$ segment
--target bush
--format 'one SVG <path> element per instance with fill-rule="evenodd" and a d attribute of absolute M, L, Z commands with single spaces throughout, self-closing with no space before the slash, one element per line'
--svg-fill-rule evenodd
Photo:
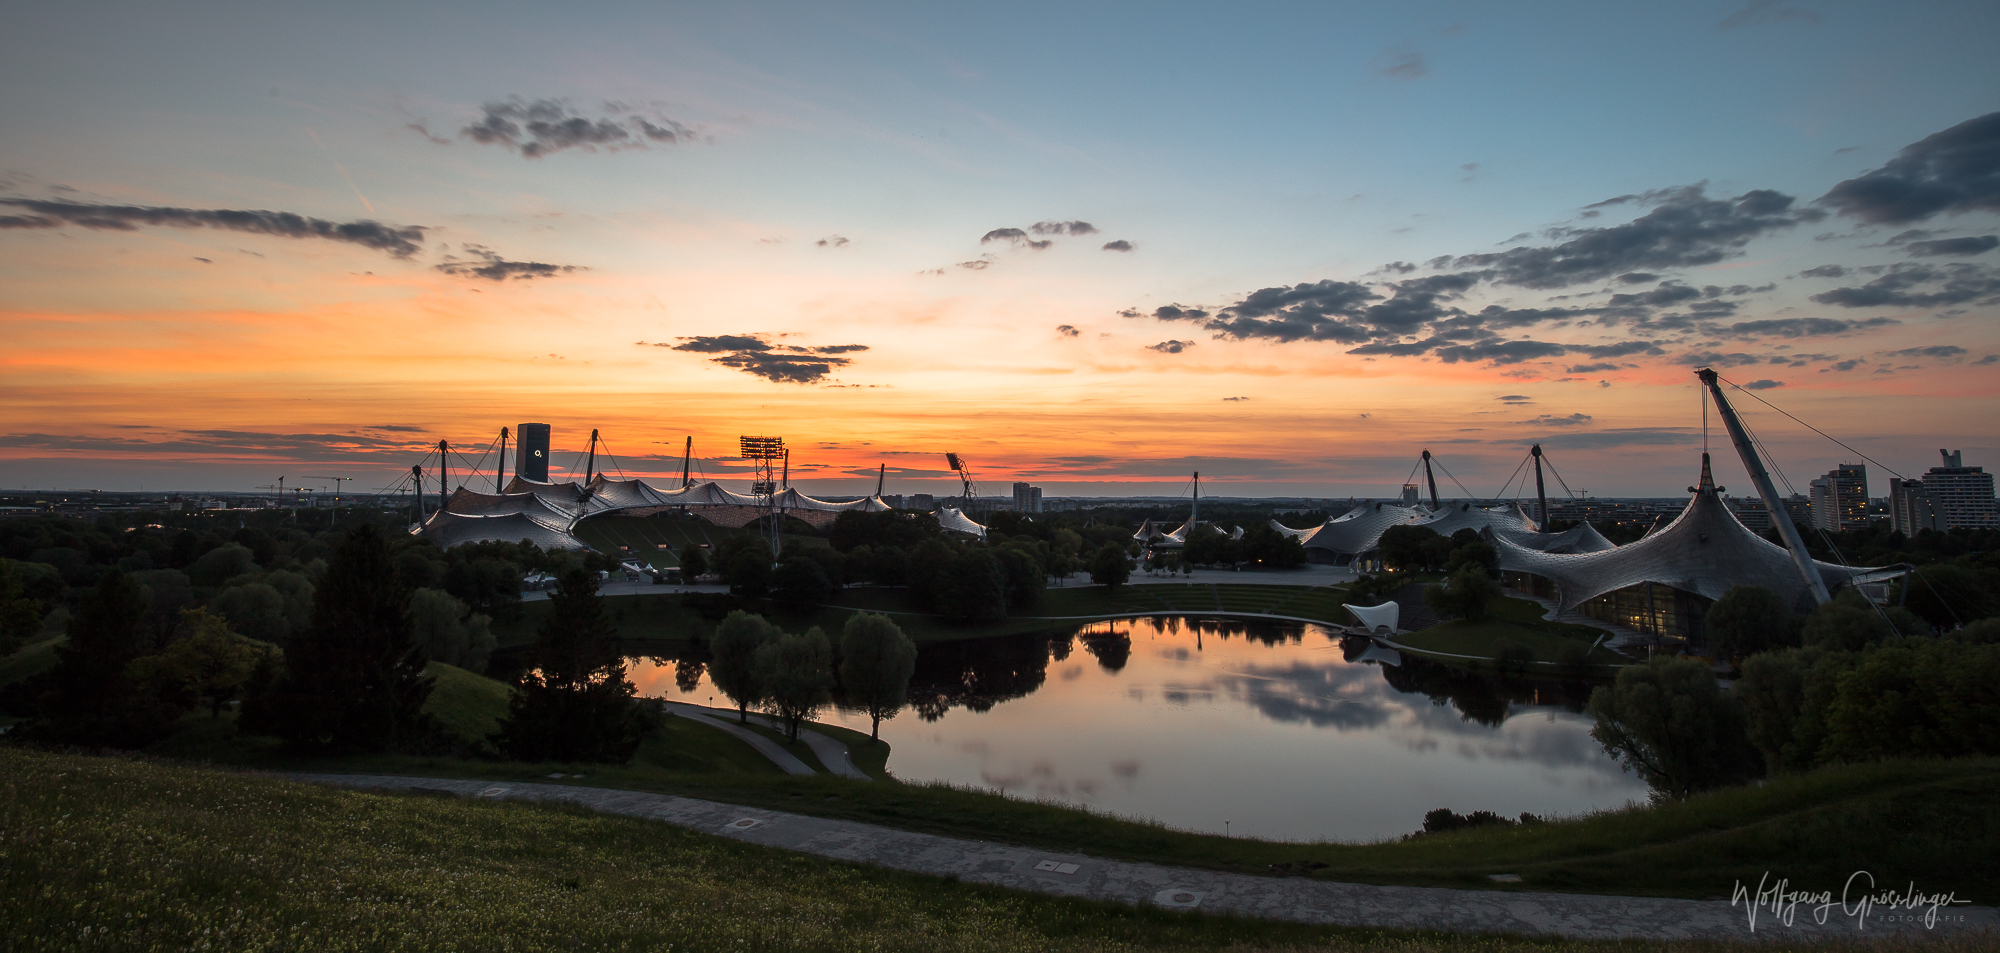
<path fill-rule="evenodd" d="M 1622 668 L 1613 685 L 1596 688 L 1587 705 L 1596 722 L 1590 734 L 1627 768 L 1646 781 L 1658 797 L 1674 799 L 1755 778 L 1762 773 L 1756 750 L 1748 740 L 1743 712 L 1734 698 L 1720 691 L 1710 667 L 1697 662 L 1656 657 L 1647 665 Z"/>
<path fill-rule="evenodd" d="M 1857 593 L 1846 589 L 1834 600 L 1816 607 L 1806 618 L 1802 631 L 1802 644 L 1831 650 L 1858 651 L 1869 645 L 1899 634 L 1929 636 L 1932 632 L 1928 624 L 1903 607 L 1879 608 L 1871 605 Z"/>
<path fill-rule="evenodd" d="M 1499 647 L 1495 659 L 1495 667 L 1498 672 L 1507 675 L 1524 675 L 1532 666 L 1534 662 L 1533 652 L 1527 647 L 1513 643 L 1507 643 Z"/>
<path fill-rule="evenodd" d="M 1089 570 L 1092 582 L 1114 591 L 1129 580 L 1131 568 L 1129 556 L 1122 545 L 1108 543 L 1099 549 L 1090 559 Z"/>
<path fill-rule="evenodd" d="M 802 555 L 788 556 L 771 576 L 772 598 L 781 604 L 796 611 L 807 611 L 830 599 L 834 586 L 821 564 L 810 557 Z"/>
<path fill-rule="evenodd" d="M 2000 754 L 2000 655 L 2000 645 L 1979 645 L 1949 640 L 1912 639 L 1875 646 L 1861 654 L 1857 664 L 1838 679 L 1836 691 L 1824 711 L 1826 735 L 1818 756 L 1822 761 L 1868 761 L 1902 757 L 1956 757 Z"/>
<path fill-rule="evenodd" d="M 1718 659 L 1736 658 L 1793 646 L 1790 611 L 1781 598 L 1767 588 L 1759 586 L 1734 586 L 1710 607 L 1702 622 L 1712 651 Z"/>

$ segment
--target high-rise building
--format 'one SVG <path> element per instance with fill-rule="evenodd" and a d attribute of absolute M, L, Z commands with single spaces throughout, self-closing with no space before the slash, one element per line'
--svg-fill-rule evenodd
<path fill-rule="evenodd" d="M 1921 480 L 1906 480 L 1891 478 L 1889 482 L 1890 493 L 1889 506 L 1893 530 L 1911 537 L 1923 529 L 1946 530 L 1948 526 L 1940 509 Z"/>
<path fill-rule="evenodd" d="M 1015 482 L 1013 486 L 1013 508 L 1016 512 L 1027 513 L 1038 513 L 1042 511 L 1041 503 L 1042 489 L 1023 482 Z"/>
<path fill-rule="evenodd" d="M 1948 528 L 2000 528 L 2000 505 L 1996 505 L 1994 476 L 1985 472 L 1982 467 L 1967 467 L 1962 464 L 1962 451 L 1940 451 L 1944 465 L 1931 468 L 1925 475 L 1923 483 L 1926 492 L 1942 513 Z"/>
<path fill-rule="evenodd" d="M 1421 498 L 1418 484 L 1404 484 L 1401 490 L 1400 501 L 1403 506 L 1416 506 Z"/>
<path fill-rule="evenodd" d="M 517 447 L 516 476 L 520 479 L 539 482 L 547 482 L 551 436 L 551 425 L 544 423 L 521 423 L 516 427 Z"/>
<path fill-rule="evenodd" d="M 1813 521 L 1820 528 L 1831 532 L 1866 528 L 1868 523 L 1867 508 L 1867 479 L 1865 466 L 1861 464 L 1841 464 L 1838 468 L 1811 482 L 1811 496 Z"/>
<path fill-rule="evenodd" d="M 909 508 L 916 510 L 928 512 L 935 508 L 934 494 L 924 493 L 919 493 L 909 496 Z"/>

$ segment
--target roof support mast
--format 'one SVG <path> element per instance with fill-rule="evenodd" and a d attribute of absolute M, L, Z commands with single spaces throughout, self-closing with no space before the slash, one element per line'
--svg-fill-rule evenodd
<path fill-rule="evenodd" d="M 682 482 L 681 486 L 684 488 L 692 485 L 691 474 L 691 460 L 692 436 L 688 435 L 686 439 L 684 454 Z"/>
<path fill-rule="evenodd" d="M 1721 390 L 1717 373 L 1711 367 L 1697 370 L 1697 377 L 1708 389 L 1744 465 L 1760 494 L 1775 526 L 1783 539 L 1817 604 L 1829 602 L 1831 597 L 1796 528 L 1785 509 L 1746 431 Z"/>
<path fill-rule="evenodd" d="M 875 496 L 879 499 L 882 495 L 885 487 L 886 473 L 886 463 L 878 464 L 878 484 Z"/>
<path fill-rule="evenodd" d="M 1434 475 L 1431 464 L 1432 453 L 1426 448 L 1422 453 L 1422 461 L 1428 486 L 1433 511 L 1441 509 Z"/>
<path fill-rule="evenodd" d="M 438 447 L 440 458 L 438 470 L 440 484 L 440 501 L 438 509 L 442 511 L 447 505 L 449 498 L 448 475 L 448 457 L 449 447 L 447 441 L 440 440 Z M 421 494 L 421 485 L 418 490 Z"/>
<path fill-rule="evenodd" d="M 1192 528 L 1197 525 L 1199 497 L 1199 471 L 1193 471 L 1193 499 L 1189 523 L 1190 533 L 1192 533 Z"/>
<path fill-rule="evenodd" d="M 1536 444 L 1531 447 L 1531 453 L 1534 463 L 1537 488 L 1538 509 L 1537 520 L 1540 525 L 1539 529 L 1543 532 L 1548 532 L 1548 514 L 1542 465 L 1543 454 L 1540 445 Z"/>
<path fill-rule="evenodd" d="M 586 468 L 585 485 L 589 484 L 594 473 L 595 450 L 599 437 L 599 431 L 594 428 L 591 432 Z"/>
<path fill-rule="evenodd" d="M 507 444 L 510 434 L 509 428 L 503 426 L 500 436 L 498 463 L 496 464 L 495 493 L 500 494 L 504 493 L 505 479 L 505 465 L 507 454 Z"/>

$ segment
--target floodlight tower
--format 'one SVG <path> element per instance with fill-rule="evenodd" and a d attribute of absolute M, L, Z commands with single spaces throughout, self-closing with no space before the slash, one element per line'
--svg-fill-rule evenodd
<path fill-rule="evenodd" d="M 957 454 L 948 452 L 946 456 L 949 467 L 961 477 L 964 494 L 961 511 L 969 515 L 974 511 L 978 490 L 976 482 L 972 478 L 969 464 Z"/>
<path fill-rule="evenodd" d="M 745 435 L 739 437 L 739 453 L 742 458 L 753 462 L 756 468 L 752 486 L 752 495 L 760 498 L 770 524 L 772 552 L 775 560 L 781 549 L 781 528 L 776 509 L 777 496 L 779 491 L 776 470 L 778 464 L 786 455 L 782 437 Z"/>

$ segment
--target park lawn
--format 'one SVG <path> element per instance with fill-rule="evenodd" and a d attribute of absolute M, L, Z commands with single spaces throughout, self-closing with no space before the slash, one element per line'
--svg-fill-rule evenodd
<path fill-rule="evenodd" d="M 876 868 L 758 846 L 642 819 L 602 815 L 570 806 L 329 788 L 266 777 L 158 762 L 0 748 L 0 768 L 10 794 L 0 824 L 0 928 L 21 953 L 80 949 L 375 950 L 1071 950 L 1313 950 L 1361 953 L 1585 953 L 1591 951 L 1706 953 L 1742 949 L 1727 942 L 1564 941 L 1311 926 L 1067 899 Z M 1925 937 L 1877 947 L 1971 953 L 1980 940 Z M 1773 940 L 1771 951 L 1807 948 Z"/>
<path fill-rule="evenodd" d="M 1514 623 L 1490 619 L 1482 622 L 1455 620 L 1415 632 L 1395 636 L 1395 644 L 1414 650 L 1483 659 L 1494 659 L 1505 645 L 1519 645 L 1528 648 L 1536 661 L 1554 663 L 1561 660 L 1561 651 L 1570 646 L 1587 647 L 1589 642 Z M 1633 659 L 1600 646 L 1592 650 L 1587 659 L 1594 665 L 1619 666 L 1633 664 Z M 1606 634 L 1599 630 L 1592 630 L 1593 638 Z"/>
<path fill-rule="evenodd" d="M 460 668 L 433 661 L 426 667 L 426 674 L 437 679 L 422 711 L 436 719 L 446 731 L 475 748 L 491 751 L 491 746 L 487 739 L 497 731 L 507 714 L 513 694 L 512 686 Z"/>

